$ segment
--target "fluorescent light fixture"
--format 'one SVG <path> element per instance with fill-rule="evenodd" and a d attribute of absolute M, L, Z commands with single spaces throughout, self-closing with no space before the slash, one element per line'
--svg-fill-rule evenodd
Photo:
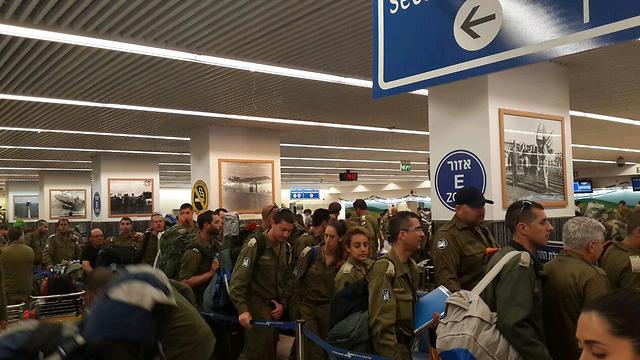
<path fill-rule="evenodd" d="M 344 170 L 344 168 L 330 167 L 325 167 L 303 166 L 281 166 L 281 169 L 299 169 L 322 170 Z M 394 169 L 372 168 L 349 168 L 349 170 L 358 171 L 375 171 L 396 172 L 401 172 L 401 169 Z M 422 169 L 420 170 L 413 170 L 410 172 L 420 172 L 422 171 L 426 173 L 427 169 Z"/>
<path fill-rule="evenodd" d="M 601 160 L 580 159 L 573 159 L 573 162 L 577 162 L 592 163 L 599 163 L 612 164 L 616 164 L 616 162 L 615 161 Z"/>
<path fill-rule="evenodd" d="M 0 145 L 0 149 L 15 149 L 32 150 L 55 151 L 64 151 L 87 152 L 112 153 L 134 154 L 143 155 L 167 155 L 186 156 L 190 156 L 190 153 L 169 152 L 149 151 L 123 150 L 101 149 L 75 148 L 68 148 L 46 147 L 24 146 L 16 146 Z"/>
<path fill-rule="evenodd" d="M 328 123 L 313 121 L 275 118 L 241 115 L 175 109 L 130 105 L 94 102 L 52 98 L 38 97 L 6 94 L 0 94 L 0 99 L 4 100 L 34 102 L 38 103 L 57 104 L 101 108 L 118 109 L 136 111 L 173 114 L 222 119 L 228 119 L 242 121 L 283 124 L 292 125 L 332 128 L 367 131 L 382 132 L 387 132 L 416 135 L 428 136 L 429 132 L 425 131 L 402 129 L 354 125 L 348 125 L 336 123 Z"/>
<path fill-rule="evenodd" d="M 17 131 L 24 132 L 47 133 L 75 134 L 82 135 L 108 136 L 113 137 L 139 138 L 150 139 L 173 140 L 184 141 L 188 141 L 191 139 L 187 137 L 157 136 L 136 134 L 113 133 L 103 132 L 79 131 L 67 130 L 45 129 L 39 129 L 16 127 L 8 127 L 0 126 L 0 131 Z"/>
<path fill-rule="evenodd" d="M 359 174 L 359 178 L 374 177 L 384 177 L 405 178 L 409 179 L 418 178 L 425 178 L 429 179 L 427 175 L 412 175 L 390 174 Z M 338 175 L 338 173 L 288 173 L 284 172 L 280 174 L 284 177 L 289 176 L 329 176 L 334 177 Z"/>
<path fill-rule="evenodd" d="M 605 146 L 588 145 L 576 144 L 572 144 L 572 147 L 577 148 L 584 148 L 600 150 L 616 151 L 621 152 L 627 152 L 640 153 L 640 149 L 621 148 Z"/>
<path fill-rule="evenodd" d="M 317 158 L 295 157 L 281 157 L 281 160 L 291 160 L 310 161 L 314 161 L 337 162 L 353 162 L 374 163 L 399 164 L 402 162 L 398 160 L 374 160 L 352 159 L 347 159 L 325 158 Z M 411 165 L 428 165 L 428 162 L 417 162 L 411 161 Z"/>
<path fill-rule="evenodd" d="M 47 168 L 25 167 L 0 167 L 0 170 L 11 170 L 32 171 L 75 171 L 79 172 L 92 171 L 92 169 L 83 169 L 61 168 Z"/>
<path fill-rule="evenodd" d="M 372 81 L 345 77 L 322 73 L 237 60 L 219 57 L 172 50 L 155 47 L 139 45 L 132 43 L 108 40 L 84 36 L 73 35 L 59 32 L 47 31 L 25 27 L 0 24 L 0 34 L 54 42 L 109 50 L 190 62 L 235 69 L 296 78 L 368 88 L 372 88 Z M 428 96 L 428 90 L 419 90 L 411 93 L 419 95 Z"/>
<path fill-rule="evenodd" d="M 159 165 L 162 166 L 191 166 L 191 164 L 189 163 L 174 163 L 160 162 Z"/>
<path fill-rule="evenodd" d="M 360 147 L 340 146 L 314 145 L 300 144 L 295 144 L 283 143 L 279 145 L 282 147 L 307 148 L 327 149 L 338 150 L 343 150 L 366 151 L 384 152 L 405 153 L 410 153 L 429 154 L 429 151 L 413 150 L 399 149 L 377 148 Z"/>
<path fill-rule="evenodd" d="M 18 177 L 16 178 L 27 177 L 36 178 L 39 176 L 36 174 L 2 174 L 1 176 L 0 174 L 0 178 L 11 177 Z"/>
<path fill-rule="evenodd" d="M 186 173 L 188 174 L 192 171 L 188 170 L 161 170 L 158 172 L 163 173 Z"/>
<path fill-rule="evenodd" d="M 50 159 L 22 159 L 4 158 L 0 158 L 0 161 L 7 161 L 28 162 L 38 162 L 59 163 L 91 163 L 91 161 L 87 160 L 72 160 Z"/>
<path fill-rule="evenodd" d="M 607 121 L 620 123 L 625 124 L 640 126 L 640 121 L 632 119 L 612 116 L 598 114 L 576 111 L 570 111 L 570 115 L 573 116 L 593 119 Z"/>

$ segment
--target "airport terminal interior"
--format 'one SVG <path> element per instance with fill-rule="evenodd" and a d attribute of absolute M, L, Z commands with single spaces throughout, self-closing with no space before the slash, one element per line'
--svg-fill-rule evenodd
<path fill-rule="evenodd" d="M 192 205 L 194 222 L 208 210 L 224 209 L 219 221 L 236 220 L 240 232 L 272 221 L 274 206 L 303 216 L 301 231 L 313 231 L 306 210 L 330 209 L 330 204 L 339 204 L 339 220 L 361 216 L 360 198 L 374 221 L 379 249 L 386 253 L 394 246 L 381 227 L 400 212 L 417 213 L 423 237 L 420 253 L 421 288 L 427 291 L 439 286 L 430 251 L 443 250 L 454 242 L 435 235 L 466 204 L 455 192 L 466 187 L 478 188 L 485 207 L 484 226 L 495 240 L 496 249 L 509 246 L 512 235 L 505 219 L 511 205 L 522 201 L 519 218 L 529 202 L 543 204 L 553 230 L 546 243 L 531 254 L 542 264 L 561 256 L 564 224 L 576 215 L 593 218 L 604 226 L 604 240 L 623 241 L 634 213 L 640 208 L 640 8 L 625 0 L 631 26 L 590 36 L 588 31 L 604 31 L 607 22 L 622 21 L 614 8 L 611 21 L 599 19 L 602 4 L 580 13 L 582 37 L 510 60 L 506 58 L 455 73 L 449 69 L 489 58 L 508 42 L 505 38 L 516 12 L 558 20 L 541 12 L 556 7 L 518 0 L 449 0 L 453 9 L 439 9 L 454 22 L 454 34 L 441 36 L 451 42 L 432 50 L 409 24 L 438 6 L 426 0 L 333 1 L 75 0 L 0 0 L 0 225 L 21 230 L 25 237 L 46 220 L 47 237 L 57 233 L 59 223 L 67 221 L 80 247 L 89 246 L 95 228 L 109 241 L 121 234 L 123 217 L 129 221 L 137 238 L 153 229 L 153 214 L 161 215 L 164 227 L 180 223 L 183 203 Z M 30 318 L 46 323 L 44 313 L 58 309 L 33 287 L 32 299 L 9 312 L 9 330 Z M 325 359 L 329 350 L 306 341 L 297 355 L 292 328 L 281 332 L 276 358 Z M 80 318 L 89 301 L 80 289 L 61 296 L 63 318 Z M 521 49 L 551 43 L 554 36 L 571 38 L 568 28 L 542 22 L 543 33 Z M 413 339 L 414 358 L 438 359 L 433 328 L 431 347 Z M 374 345 L 365 352 L 401 359 L 408 358 L 399 350 L 391 356 Z M 247 336 L 239 358 L 255 358 Z M 210 352 L 202 358 L 238 358 L 230 351 L 214 357 Z M 384 304 L 395 295 L 385 288 L 381 296 Z M 439 66 L 450 72 L 425 78 Z M 213 329 L 217 344 L 223 342 L 219 327 Z M 90 273 L 76 262 L 80 279 Z M 235 268 L 251 268 L 248 256 Z M 402 86 L 394 85 L 398 74 L 406 76 Z M 222 239 L 230 223 L 215 232 Z M 492 22 L 503 22 L 491 35 Z M 482 6 L 498 6 L 494 14 Z M 487 37 L 495 40 L 472 47 Z M 411 49 L 400 48 L 404 38 Z M 404 25 L 393 19 L 405 16 Z"/>

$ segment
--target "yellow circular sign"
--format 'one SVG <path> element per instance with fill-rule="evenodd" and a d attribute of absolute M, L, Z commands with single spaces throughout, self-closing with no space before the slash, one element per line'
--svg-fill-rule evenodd
<path fill-rule="evenodd" d="M 193 186 L 192 191 L 192 205 L 196 213 L 199 213 L 208 209 L 209 194 L 207 186 L 205 182 L 201 180 L 197 180 Z"/>

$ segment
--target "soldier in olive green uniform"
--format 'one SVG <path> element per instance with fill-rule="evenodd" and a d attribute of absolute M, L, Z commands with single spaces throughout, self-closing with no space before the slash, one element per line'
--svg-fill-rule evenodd
<path fill-rule="evenodd" d="M 411 257 L 420 247 L 421 240 L 423 235 L 417 215 L 403 210 L 393 217 L 390 224 L 390 241 L 393 248 L 383 257 L 373 264 L 367 276 L 367 280 L 369 284 L 369 326 L 370 338 L 375 354 L 387 357 L 391 359 L 408 360 L 412 359 L 411 346 L 413 337 L 416 295 L 419 278 L 419 273 L 415 262 Z"/>
<path fill-rule="evenodd" d="M 431 255 L 434 263 L 436 287 L 443 285 L 453 293 L 460 290 L 471 290 L 484 276 L 489 256 L 487 249 L 497 248 L 497 244 L 489 230 L 483 224 L 485 211 L 484 207 L 486 203 L 493 205 L 493 201 L 485 199 L 480 190 L 472 187 L 465 187 L 456 193 L 456 213 L 451 221 L 439 228 L 433 237 L 433 243 L 431 251 Z"/>
<path fill-rule="evenodd" d="M 598 297 L 608 292 L 610 287 L 605 271 L 595 265 L 601 254 L 604 241 L 604 227 L 596 220 L 583 217 L 571 218 L 563 227 L 563 238 L 564 248 L 558 257 L 545 264 L 544 269 L 547 276 L 543 291 L 543 304 L 544 322 L 548 348 L 554 359 L 579 360 L 581 352 L 575 337 L 578 319 L 585 304 Z"/>
<path fill-rule="evenodd" d="M 340 291 L 349 284 L 352 284 L 364 278 L 367 272 L 370 268 L 374 261 L 368 258 L 363 261 L 362 267 L 358 267 L 348 260 L 343 264 L 335 278 L 335 290 L 336 292 Z"/>
<path fill-rule="evenodd" d="M 380 232 L 377 219 L 375 219 L 372 215 L 368 214 L 368 207 L 366 203 L 363 199 L 357 199 L 353 204 L 355 211 L 347 221 L 347 225 L 349 229 L 357 226 L 365 228 L 369 237 L 369 258 L 374 259 L 378 257 L 378 253 L 380 249 L 380 243 L 379 236 Z"/>
<path fill-rule="evenodd" d="M 365 230 L 359 227 L 355 227 L 350 230 L 344 235 L 343 246 L 347 255 L 347 259 L 340 269 L 335 278 L 336 293 L 340 291 L 349 284 L 352 284 L 364 278 L 374 261 L 368 258 L 368 238 Z"/>
<path fill-rule="evenodd" d="M 159 251 L 157 266 L 160 269 L 171 279 L 178 279 L 179 263 L 185 248 L 188 244 L 195 241 L 198 237 L 198 228 L 193 219 L 193 209 L 191 204 L 186 203 L 181 205 L 178 223 L 165 231 L 160 238 L 158 243 Z"/>
<path fill-rule="evenodd" d="M 292 245 L 293 249 L 293 258 L 292 260 L 296 265 L 301 253 L 305 248 L 315 246 L 323 243 L 325 229 L 330 217 L 329 210 L 320 208 L 314 211 L 312 215 L 312 221 L 310 230 L 294 240 Z"/>
<path fill-rule="evenodd" d="M 222 223 L 220 217 L 213 214 L 213 211 L 209 210 L 202 213 L 198 216 L 199 237 L 183 254 L 180 264 L 179 279 L 184 283 L 190 286 L 195 293 L 198 305 L 202 307 L 203 299 L 203 294 L 205 289 L 213 277 L 219 266 L 218 262 L 215 259 L 215 255 L 219 250 L 219 243 L 213 243 L 215 236 L 221 232 L 222 228 Z"/>
<path fill-rule="evenodd" d="M 149 229 L 143 234 L 140 246 L 141 246 L 140 257 L 140 262 L 153 266 L 158 252 L 158 235 L 164 231 L 165 223 L 162 215 L 158 213 L 151 215 L 151 228 Z"/>
<path fill-rule="evenodd" d="M 8 324 L 7 301 L 5 291 L 3 268 L 2 264 L 0 259 L 0 330 L 5 330 Z"/>
<path fill-rule="evenodd" d="M 57 232 L 49 237 L 46 242 L 42 257 L 43 265 L 48 268 L 54 265 L 59 264 L 64 261 L 80 259 L 81 255 L 81 251 L 77 237 L 69 232 L 69 221 L 66 219 L 60 219 L 57 224 Z"/>
<path fill-rule="evenodd" d="M 325 340 L 330 329 L 329 316 L 331 309 L 331 303 L 335 290 L 335 278 L 338 271 L 337 262 L 339 258 L 339 239 L 335 239 L 332 243 L 305 248 L 302 252 L 293 273 L 295 280 L 298 296 L 298 307 L 297 318 L 304 319 L 306 328 Z M 326 359 L 327 357 L 323 350 L 307 339 L 305 345 L 305 359 Z"/>
<path fill-rule="evenodd" d="M 123 217 L 120 221 L 119 225 L 120 229 L 120 233 L 119 234 L 108 239 L 107 242 L 108 246 L 115 246 L 139 248 L 139 243 L 141 234 L 132 232 L 132 220 L 127 217 Z"/>
<path fill-rule="evenodd" d="M 35 268 L 42 269 L 42 253 L 44 248 L 46 244 L 48 229 L 48 223 L 44 220 L 38 220 L 35 225 L 36 227 L 34 231 L 24 236 L 24 243 L 28 246 L 32 248 L 34 252 L 34 260 L 33 265 Z"/>
<path fill-rule="evenodd" d="M 273 215 L 269 232 L 260 234 L 249 240 L 243 247 L 234 268 L 229 290 L 229 296 L 238 312 L 240 324 L 246 329 L 247 347 L 247 356 L 249 360 L 275 360 L 278 333 L 275 329 L 265 328 L 252 328 L 250 324 L 251 319 L 266 321 L 279 320 L 282 316 L 286 302 L 284 290 L 284 280 L 285 272 L 290 260 L 290 251 L 286 242 L 290 235 L 294 225 L 295 219 L 293 213 L 287 209 L 281 209 Z"/>
<path fill-rule="evenodd" d="M 611 246 L 607 249 L 601 261 L 601 266 L 606 272 L 612 288 L 614 289 L 621 288 L 633 288 L 640 289 L 640 213 L 636 212 L 629 219 L 627 227 L 627 234 L 624 240 L 621 242 L 614 241 Z"/>
<path fill-rule="evenodd" d="M 490 259 L 487 270 L 491 270 L 508 252 L 519 251 L 519 255 L 514 257 L 507 262 L 498 276 L 486 287 L 481 296 L 491 311 L 499 314 L 497 318 L 497 327 L 500 332 L 524 360 L 551 360 L 552 358 L 545 344 L 545 335 L 543 322 L 542 277 L 543 266 L 533 254 L 537 247 L 547 245 L 553 228 L 547 219 L 542 206 L 537 203 L 525 200 L 514 202 L 507 210 L 505 222 L 509 230 L 513 235 L 513 240 L 500 250 Z"/>
<path fill-rule="evenodd" d="M 12 228 L 9 232 L 8 237 L 9 243 L 2 251 L 0 258 L 3 267 L 4 281 L 4 286 L 8 305 L 24 303 L 29 305 L 33 279 L 32 274 L 32 267 L 34 259 L 34 251 L 28 246 L 20 242 L 22 231 L 16 228 Z"/>

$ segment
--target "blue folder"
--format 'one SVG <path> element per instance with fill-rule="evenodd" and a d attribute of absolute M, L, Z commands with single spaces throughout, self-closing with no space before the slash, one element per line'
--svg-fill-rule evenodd
<path fill-rule="evenodd" d="M 414 334 L 419 334 L 420 333 L 429 326 L 433 319 L 433 313 L 437 313 L 444 316 L 447 298 L 452 294 L 445 286 L 441 286 L 418 299 L 415 309 L 415 327 Z"/>

